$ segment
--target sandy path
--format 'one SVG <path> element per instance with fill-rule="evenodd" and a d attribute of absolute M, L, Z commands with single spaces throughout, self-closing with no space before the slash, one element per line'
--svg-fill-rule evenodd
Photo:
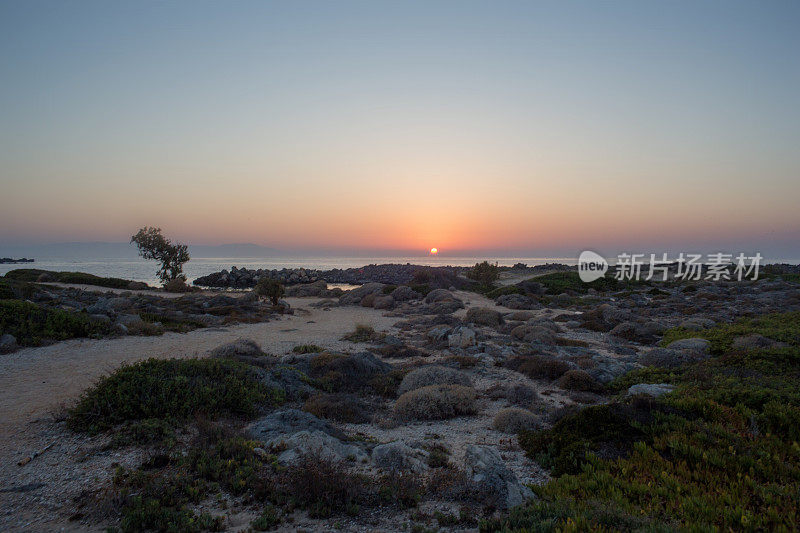
<path fill-rule="evenodd" d="M 170 333 L 154 337 L 129 336 L 120 338 L 95 340 L 79 339 L 61 342 L 49 346 L 25 349 L 0 357 L 0 461 L 18 460 L 17 455 L 29 450 L 23 437 L 29 423 L 51 415 L 60 405 L 71 402 L 100 377 L 114 370 L 122 364 L 153 357 L 161 358 L 202 356 L 221 344 L 243 337 L 254 339 L 268 353 L 285 354 L 298 344 L 313 343 L 337 350 L 352 350 L 356 345 L 340 340 L 342 335 L 353 330 L 356 323 L 370 324 L 378 331 L 387 331 L 397 319 L 382 316 L 381 311 L 353 306 L 325 310 L 307 307 L 318 299 L 311 298 L 288 298 L 289 303 L 298 311 L 293 317 L 289 315 L 271 322 L 195 330 L 186 334 Z"/>

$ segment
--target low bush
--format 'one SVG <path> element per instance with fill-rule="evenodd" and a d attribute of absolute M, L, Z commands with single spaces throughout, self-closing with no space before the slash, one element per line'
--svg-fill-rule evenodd
<path fill-rule="evenodd" d="M 346 355 L 322 352 L 312 358 L 309 367 L 309 376 L 315 380 L 318 387 L 329 392 L 354 392 L 369 386 L 372 379 L 391 370 L 390 365 L 381 361 L 371 354 L 367 353 L 351 354 Z"/>
<path fill-rule="evenodd" d="M 266 402 L 277 404 L 282 400 L 280 391 L 269 390 L 258 381 L 250 368 L 240 363 L 224 359 L 149 359 L 138 363 L 123 366 L 84 393 L 74 407 L 69 410 L 67 422 L 70 429 L 95 433 L 125 422 L 152 419 L 159 419 L 178 422 L 194 415 L 203 414 L 210 417 L 222 415 L 253 415 L 259 403 Z"/>
<path fill-rule="evenodd" d="M 541 379 L 554 380 L 559 378 L 572 368 L 567 362 L 552 358 L 536 355 L 529 355 L 527 356 L 520 356 L 510 359 L 506 364 L 506 366 L 533 379 Z"/>
<path fill-rule="evenodd" d="M 381 336 L 370 326 L 361 324 L 357 324 L 354 331 L 345 335 L 342 339 L 348 341 L 356 343 L 362 343 L 376 340 Z"/>
<path fill-rule="evenodd" d="M 109 277 L 102 277 L 80 272 L 61 272 L 36 269 L 16 269 L 8 272 L 4 275 L 7 279 L 26 282 L 37 282 L 44 275 L 48 279 L 53 282 L 72 284 L 80 284 L 98 286 L 109 288 L 122 289 L 128 289 L 132 282 L 131 280 Z"/>
<path fill-rule="evenodd" d="M 563 389 L 572 391 L 589 392 L 601 392 L 603 389 L 602 385 L 588 373 L 582 370 L 573 369 L 566 372 L 557 380 L 557 385 Z"/>
<path fill-rule="evenodd" d="M 532 431 L 538 429 L 541 425 L 539 419 L 528 410 L 517 408 L 506 408 L 498 412 L 493 419 L 493 428 L 504 433 L 519 433 L 523 431 Z"/>
<path fill-rule="evenodd" d="M 467 272 L 467 277 L 475 281 L 480 285 L 490 287 L 499 278 L 499 268 L 497 264 L 492 264 L 487 261 L 482 261 L 484 262 L 478 263 Z"/>
<path fill-rule="evenodd" d="M 402 395 L 407 392 L 427 386 L 434 385 L 456 385 L 471 386 L 472 382 L 468 375 L 459 370 L 447 367 L 435 365 L 421 367 L 413 370 L 405 375 L 398 389 L 398 394 Z"/>
<path fill-rule="evenodd" d="M 362 476 L 354 472 L 351 466 L 342 461 L 335 460 L 328 455 L 317 453 L 300 454 L 295 463 L 281 472 L 279 482 L 281 489 L 293 505 L 306 509 L 312 518 L 324 518 L 340 513 L 357 514 L 359 510 L 358 504 L 367 491 L 367 480 Z"/>
<path fill-rule="evenodd" d="M 284 286 L 278 281 L 265 276 L 260 278 L 253 291 L 260 297 L 269 299 L 273 306 L 277 306 L 280 298 L 285 294 Z"/>
<path fill-rule="evenodd" d="M 5 299 L 0 301 L 0 332 L 4 334 L 11 334 L 17 339 L 17 343 L 24 346 L 37 346 L 49 340 L 54 341 L 63 340 L 80 337 L 98 337 L 109 332 L 109 324 L 91 319 L 88 314 L 81 312 L 75 312 L 43 307 L 26 301 Z"/>
<path fill-rule="evenodd" d="M 385 397 L 393 398 L 397 396 L 397 391 L 403 379 L 408 372 L 407 369 L 396 368 L 385 373 L 379 374 L 373 377 L 369 382 L 370 387 L 378 394 Z"/>
<path fill-rule="evenodd" d="M 303 410 L 321 418 L 325 418 L 346 423 L 361 423 L 368 422 L 371 418 L 369 406 L 362 400 L 356 396 L 351 394 L 318 394 L 308 399 L 303 406 Z"/>
<path fill-rule="evenodd" d="M 293 347 L 292 352 L 299 354 L 318 353 L 323 351 L 323 348 L 313 344 L 303 344 L 305 345 L 300 345 Z"/>
<path fill-rule="evenodd" d="M 397 399 L 394 408 L 394 413 L 400 420 L 431 420 L 451 418 L 457 416 L 473 414 L 476 412 L 475 393 L 474 389 L 461 385 L 431 385 L 406 392 Z"/>
<path fill-rule="evenodd" d="M 187 284 L 185 280 L 180 278 L 176 278 L 165 283 L 163 287 L 166 292 L 175 293 L 181 293 L 190 292 L 194 289 Z"/>

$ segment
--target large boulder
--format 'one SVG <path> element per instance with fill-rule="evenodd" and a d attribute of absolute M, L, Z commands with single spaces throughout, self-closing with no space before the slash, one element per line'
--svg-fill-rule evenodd
<path fill-rule="evenodd" d="M 389 295 L 381 295 L 374 298 L 372 307 L 376 309 L 391 309 L 395 306 L 395 301 L 393 297 Z"/>
<path fill-rule="evenodd" d="M 396 301 L 405 301 L 421 299 L 422 295 L 414 290 L 410 287 L 406 285 L 403 285 L 398 287 L 391 293 L 391 297 Z"/>
<path fill-rule="evenodd" d="M 555 344 L 555 334 L 551 329 L 541 325 L 524 324 L 516 327 L 511 332 L 512 337 L 519 340 L 527 342 L 536 342 L 544 344 Z"/>
<path fill-rule="evenodd" d="M 283 465 L 289 465 L 295 463 L 301 455 L 307 455 L 312 454 L 338 461 L 356 461 L 361 462 L 367 460 L 367 454 L 359 447 L 347 444 L 325 432 L 317 430 L 313 431 L 304 430 L 290 435 L 277 437 L 265 444 L 283 449 L 278 456 L 278 462 Z"/>
<path fill-rule="evenodd" d="M 256 342 L 250 339 L 241 338 L 229 343 L 220 346 L 211 351 L 211 356 L 221 358 L 249 357 L 262 355 L 262 350 Z"/>
<path fill-rule="evenodd" d="M 533 497 L 532 491 L 520 482 L 516 475 L 506 466 L 500 454 L 495 448 L 479 445 L 471 445 L 467 447 L 464 459 L 465 471 L 471 480 L 485 497 L 499 509 L 506 509 L 520 505 Z"/>
<path fill-rule="evenodd" d="M 9 353 L 17 349 L 17 341 L 15 337 L 10 334 L 3 334 L 0 338 L 0 354 Z"/>
<path fill-rule="evenodd" d="M 452 292 L 446 289 L 435 289 L 427 294 L 425 298 L 425 303 L 431 304 L 445 301 L 458 300 L 453 294 Z"/>
<path fill-rule="evenodd" d="M 495 310 L 485 308 L 473 307 L 468 310 L 466 314 L 466 321 L 469 322 L 480 325 L 495 327 L 501 324 L 503 320 L 501 313 Z"/>
<path fill-rule="evenodd" d="M 327 290 L 327 282 L 324 280 L 319 280 L 311 283 L 295 285 L 286 287 L 285 292 L 286 296 L 307 297 L 319 296 L 320 293 Z"/>
<path fill-rule="evenodd" d="M 359 287 L 346 292 L 339 299 L 339 303 L 342 305 L 359 305 L 367 295 L 381 293 L 385 284 L 379 283 L 367 283 Z"/>
<path fill-rule="evenodd" d="M 667 349 L 680 350 L 685 350 L 701 354 L 708 354 L 710 347 L 710 343 L 707 339 L 701 338 L 688 338 L 674 341 L 667 345 Z"/>
<path fill-rule="evenodd" d="M 396 441 L 376 446 L 372 452 L 372 458 L 377 467 L 390 471 L 421 473 L 428 469 L 425 459 L 425 453 L 418 449 L 411 447 L 400 441 Z"/>
<path fill-rule="evenodd" d="M 345 435 L 339 430 L 335 428 L 328 423 L 307 412 L 296 409 L 284 409 L 270 414 L 249 424 L 246 429 L 246 433 L 253 439 L 269 444 L 275 439 L 285 435 L 290 435 L 302 431 L 311 432 L 320 431 L 338 439 L 344 439 Z"/>
<path fill-rule="evenodd" d="M 467 348 L 476 344 L 476 336 L 474 330 L 463 326 L 461 326 L 454 329 L 452 334 L 448 335 L 448 346 L 451 348 L 458 348 L 462 349 Z"/>

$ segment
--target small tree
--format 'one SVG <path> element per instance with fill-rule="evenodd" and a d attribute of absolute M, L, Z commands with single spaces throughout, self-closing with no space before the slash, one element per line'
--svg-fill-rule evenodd
<path fill-rule="evenodd" d="M 467 277 L 476 281 L 482 285 L 490 286 L 499 278 L 499 269 L 497 264 L 492 264 L 486 261 L 481 263 L 478 263 L 467 273 Z"/>
<path fill-rule="evenodd" d="M 176 280 L 186 281 L 186 277 L 182 272 L 183 264 L 190 260 L 187 244 L 173 243 L 162 235 L 160 228 L 144 227 L 135 235 L 131 237 L 131 242 L 137 245 L 140 256 L 146 259 L 153 259 L 160 262 L 161 266 L 158 272 L 158 276 L 165 285 L 170 282 Z"/>
<path fill-rule="evenodd" d="M 265 276 L 260 278 L 254 290 L 258 296 L 270 299 L 272 305 L 277 306 L 279 302 L 279 299 L 284 295 L 284 286 L 278 281 Z"/>

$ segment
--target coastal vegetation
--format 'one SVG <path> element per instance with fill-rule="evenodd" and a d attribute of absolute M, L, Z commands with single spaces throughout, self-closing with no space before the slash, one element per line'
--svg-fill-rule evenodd
<path fill-rule="evenodd" d="M 800 522 L 796 499 L 800 485 L 800 362 L 799 313 L 793 312 L 756 317 L 693 332 L 692 336 L 709 340 L 715 357 L 676 368 L 646 368 L 626 374 L 608 386 L 610 392 L 621 394 L 608 405 L 589 407 L 560 419 L 550 430 L 520 433 L 519 442 L 531 458 L 552 470 L 553 481 L 535 488 L 539 501 L 513 510 L 507 517 L 483 522 L 482 531 L 576 530 L 597 529 L 678 529 L 758 530 L 795 529 Z M 621 393 L 636 383 L 664 383 L 676 386 L 675 392 L 657 399 L 646 397 L 626 397 Z M 760 335 L 785 344 L 765 348 L 736 346 L 734 340 L 744 335 Z M 685 328 L 667 331 L 664 342 L 688 336 Z"/>
<path fill-rule="evenodd" d="M 86 313 L 68 311 L 43 307 L 30 302 L 14 299 L 0 299 L 0 333 L 13 336 L 18 344 L 24 346 L 37 346 L 50 341 L 56 341 L 69 339 L 77 337 L 93 337 L 100 336 L 109 332 L 109 328 L 107 324 L 93 319 Z"/>
<path fill-rule="evenodd" d="M 22 282 L 53 282 L 69 284 L 76 284 L 89 285 L 117 289 L 130 289 L 134 287 L 138 289 L 146 289 L 147 285 L 143 283 L 129 280 L 111 277 L 103 277 L 81 272 L 61 272 L 36 269 L 16 269 L 8 272 L 3 276 L 7 279 Z"/>

